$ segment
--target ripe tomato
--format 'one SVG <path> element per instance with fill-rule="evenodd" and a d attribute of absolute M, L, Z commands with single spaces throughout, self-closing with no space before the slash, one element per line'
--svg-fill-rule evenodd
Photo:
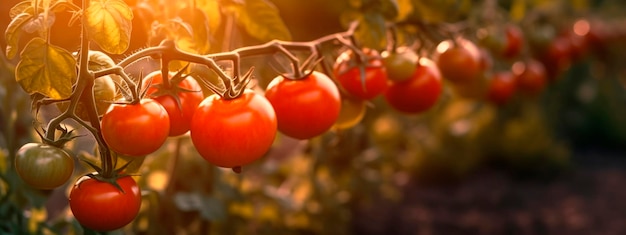
<path fill-rule="evenodd" d="M 169 136 L 177 136 L 185 133 L 189 130 L 192 117 L 195 111 L 204 98 L 201 87 L 197 81 L 189 76 L 176 85 L 180 88 L 194 92 L 179 91 L 176 94 L 180 102 L 180 107 L 175 98 L 167 94 L 156 97 L 152 96 L 158 91 L 155 87 L 148 88 L 147 95 L 162 105 L 168 113 L 170 124 Z M 158 85 L 163 83 L 163 78 L 160 71 L 156 71 L 149 74 L 144 78 L 146 82 L 150 81 L 152 85 Z"/>
<path fill-rule="evenodd" d="M 383 92 L 387 87 L 387 73 L 379 54 L 374 50 L 365 48 L 363 51 L 367 58 L 364 70 L 365 73 L 363 82 L 361 72 L 361 65 L 357 65 L 355 56 L 353 52 L 349 50 L 341 54 L 337 59 L 334 66 L 334 74 L 342 88 L 351 95 L 361 99 L 368 100 L 377 96 Z"/>
<path fill-rule="evenodd" d="M 133 156 L 140 156 L 149 154 L 155 151 L 164 143 L 168 136 L 170 129 L 170 121 L 166 110 L 157 102 L 151 99 L 143 99 L 137 104 L 113 104 L 103 116 L 101 122 L 102 134 L 105 141 L 113 151 L 121 154 Z"/>
<path fill-rule="evenodd" d="M 416 71 L 410 79 L 402 82 L 393 82 L 385 93 L 384 96 L 387 103 L 393 108 L 399 111 L 407 113 L 420 113 L 432 107 L 437 101 L 442 91 L 442 87 L 441 74 L 435 63 L 426 58 L 420 58 Z"/>
<path fill-rule="evenodd" d="M 514 63 L 512 67 L 512 71 L 515 76 L 516 84 L 517 89 L 526 94 L 531 95 L 536 95 L 540 93 L 545 88 L 547 80 L 547 76 L 546 71 L 544 66 L 541 62 L 531 59 L 525 62 L 518 62 Z"/>
<path fill-rule="evenodd" d="M 507 58 L 512 58 L 518 56 L 521 52 L 523 48 L 524 42 L 523 33 L 521 29 L 517 25 L 513 24 L 509 24 L 505 27 L 506 41 L 505 47 L 503 51 L 503 56 Z"/>
<path fill-rule="evenodd" d="M 83 176 L 76 183 L 70 191 L 69 200 L 70 209 L 78 222 L 82 225 L 90 229 L 97 231 L 109 231 L 119 229 L 133 221 L 139 211 L 141 203 L 141 194 L 139 186 L 131 176 L 125 176 L 117 179 L 116 182 L 120 187 L 122 192 L 111 183 L 97 180 L 87 176 Z"/>
<path fill-rule="evenodd" d="M 193 116 L 190 129 L 192 142 L 202 157 L 211 163 L 220 167 L 233 168 L 248 164 L 262 157 L 271 147 L 277 131 L 277 119 L 271 104 L 262 96 L 255 93 L 251 90 L 246 90 L 240 97 L 232 99 L 224 99 L 215 94 L 205 98 L 198 107 Z"/>
<path fill-rule="evenodd" d="M 356 125 L 362 120 L 365 115 L 366 111 L 366 105 L 365 101 L 348 97 L 342 97 L 341 102 L 341 109 L 338 117 L 333 126 L 333 128 L 339 130 L 348 129 Z"/>
<path fill-rule="evenodd" d="M 407 47 L 398 47 L 395 52 L 384 51 L 381 55 L 383 63 L 386 69 L 388 79 L 392 81 L 403 81 L 411 78 L 416 68 L 416 64 L 419 58 L 417 54 L 411 49 Z"/>
<path fill-rule="evenodd" d="M 308 139 L 319 135 L 327 131 L 336 121 L 340 113 L 341 105 L 339 90 L 329 77 L 322 73 L 315 71 L 305 78 L 294 80 L 278 76 L 271 81 L 266 89 L 265 95 L 275 109 L 278 122 L 278 130 L 282 133 L 288 136 L 299 139 Z"/>
<path fill-rule="evenodd" d="M 501 71 L 494 73 L 489 86 L 487 96 L 487 100 L 497 105 L 503 105 L 507 103 L 515 92 L 515 78 L 512 72 L 508 71 Z"/>
<path fill-rule="evenodd" d="M 570 51 L 571 47 L 570 40 L 564 37 L 557 37 L 549 43 L 545 51 L 540 52 L 541 61 L 545 64 L 546 71 L 549 79 L 554 79 L 558 77 L 562 71 L 566 70 L 569 66 L 571 61 Z"/>
<path fill-rule="evenodd" d="M 444 78 L 454 82 L 467 82 L 475 79 L 483 72 L 481 64 L 480 52 L 473 42 L 463 39 L 459 39 L 455 42 L 450 40 L 441 42 L 437 47 L 437 52 L 439 53 L 436 59 L 436 62 Z"/>
<path fill-rule="evenodd" d="M 43 189 L 53 189 L 65 183 L 73 173 L 74 166 L 74 162 L 67 152 L 62 149 L 50 145 L 39 143 L 27 143 L 20 148 L 16 153 L 15 164 L 16 171 L 22 180 L 34 188 Z"/>

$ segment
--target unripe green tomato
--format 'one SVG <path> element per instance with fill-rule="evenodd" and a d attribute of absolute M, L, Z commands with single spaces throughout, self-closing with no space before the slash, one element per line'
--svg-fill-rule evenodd
<path fill-rule="evenodd" d="M 398 47 L 395 52 L 384 51 L 381 55 L 383 59 L 383 64 L 386 68 L 388 79 L 394 81 L 402 81 L 407 80 L 412 77 L 416 69 L 416 64 L 418 59 L 418 55 L 414 51 L 407 47 Z"/>
<path fill-rule="evenodd" d="M 74 162 L 67 152 L 62 149 L 50 145 L 39 143 L 27 143 L 17 151 L 15 159 L 15 167 L 16 171 L 22 180 L 31 186 L 38 189 L 53 189 L 62 185 L 71 177 L 74 167 Z"/>

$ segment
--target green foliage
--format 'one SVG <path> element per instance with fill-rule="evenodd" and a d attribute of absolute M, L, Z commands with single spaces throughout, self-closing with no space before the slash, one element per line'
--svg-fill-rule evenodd
<path fill-rule="evenodd" d="M 241 27 L 251 36 L 262 42 L 266 42 L 274 39 L 287 41 L 291 39 L 291 34 L 280 17 L 278 10 L 272 3 L 267 0 L 246 0 L 243 2 L 230 2 L 222 6 L 226 15 L 233 18 L 237 23 Z"/>

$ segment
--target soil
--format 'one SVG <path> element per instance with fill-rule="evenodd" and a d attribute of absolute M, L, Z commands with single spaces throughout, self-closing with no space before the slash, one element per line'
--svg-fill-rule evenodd
<path fill-rule="evenodd" d="M 352 234 L 367 235 L 389 234 L 412 235 L 470 234 L 487 235 L 503 234 L 522 235 L 564 234 L 573 235 L 619 235 L 626 234 L 626 179 L 626 155 L 622 153 L 598 153 L 593 150 L 573 156 L 573 166 L 571 170 L 550 178 L 526 178 L 512 177 L 508 172 L 493 168 L 483 170 L 453 184 L 427 184 L 412 182 L 404 189 L 404 199 L 395 203 L 383 200 L 357 209 L 358 218 L 353 221 Z"/>

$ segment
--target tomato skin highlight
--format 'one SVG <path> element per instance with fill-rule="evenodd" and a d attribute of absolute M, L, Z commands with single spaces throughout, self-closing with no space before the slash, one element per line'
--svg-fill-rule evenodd
<path fill-rule="evenodd" d="M 194 145 L 201 156 L 209 162 L 219 167 L 232 168 L 248 164 L 262 157 L 270 148 L 277 132 L 277 119 L 271 104 L 268 100 L 250 90 L 246 90 L 240 97 L 226 100 L 215 94 L 208 97 L 200 104 L 193 116 L 191 124 L 191 138 Z"/>
<path fill-rule="evenodd" d="M 355 97 L 366 100 L 370 100 L 384 92 L 388 84 L 387 72 L 384 66 L 381 58 L 377 51 L 365 48 L 363 51 L 367 58 L 366 64 L 363 70 L 365 72 L 364 81 L 362 81 L 361 70 L 360 66 L 355 63 L 356 58 L 352 51 L 347 51 L 340 55 L 334 65 L 334 74 L 342 88 L 349 94 Z"/>
<path fill-rule="evenodd" d="M 338 89 L 329 77 L 322 73 L 316 71 L 304 78 L 295 80 L 289 79 L 279 76 L 273 79 L 267 87 L 265 95 L 274 108 L 278 122 L 278 130 L 285 135 L 298 139 L 308 139 L 322 134 L 331 128 L 337 119 L 339 115 L 341 107 L 341 98 Z"/>
<path fill-rule="evenodd" d="M 62 185 L 71 177 L 74 167 L 74 161 L 67 152 L 62 149 L 50 145 L 39 143 L 28 143 L 19 148 L 16 154 L 15 163 L 16 171 L 22 180 L 31 186 L 38 189 L 53 189 Z"/>
<path fill-rule="evenodd" d="M 204 98 L 201 87 L 197 81 L 189 76 L 176 85 L 179 87 L 194 92 L 187 92 L 181 91 L 176 93 L 180 101 L 180 108 L 178 105 L 174 97 L 170 95 L 163 95 L 156 97 L 151 97 L 163 106 L 167 112 L 170 120 L 170 127 L 169 136 L 179 136 L 189 131 L 191 120 L 195 111 Z M 160 71 L 156 71 L 146 76 L 145 81 L 151 81 L 152 86 L 153 85 L 163 84 L 163 78 Z M 150 87 L 147 92 L 148 97 L 152 95 L 157 91 L 156 88 Z"/>
<path fill-rule="evenodd" d="M 421 58 L 413 75 L 409 80 L 398 82 L 394 82 L 387 90 L 384 95 L 386 102 L 393 108 L 401 112 L 412 114 L 423 112 L 429 109 L 437 102 L 442 90 L 441 74 L 435 63 L 430 60 L 425 58 Z"/>
<path fill-rule="evenodd" d="M 110 183 L 101 181 L 85 176 L 78 180 L 71 190 L 69 197 L 69 203 L 71 211 L 80 224 L 90 229 L 101 232 L 115 230 L 123 227 L 133 221 L 138 214 L 141 204 L 141 192 L 139 187 L 135 181 L 131 176 L 125 176 L 120 178 L 116 181 L 123 191 L 123 192 Z"/>
<path fill-rule="evenodd" d="M 168 136 L 170 129 L 170 121 L 166 110 L 159 103 L 152 99 L 142 99 L 139 104 L 113 104 L 103 116 L 101 122 L 102 134 L 105 141 L 113 151 L 126 155 L 133 156 L 141 156 L 149 154 L 157 150 L 164 143 Z"/>

